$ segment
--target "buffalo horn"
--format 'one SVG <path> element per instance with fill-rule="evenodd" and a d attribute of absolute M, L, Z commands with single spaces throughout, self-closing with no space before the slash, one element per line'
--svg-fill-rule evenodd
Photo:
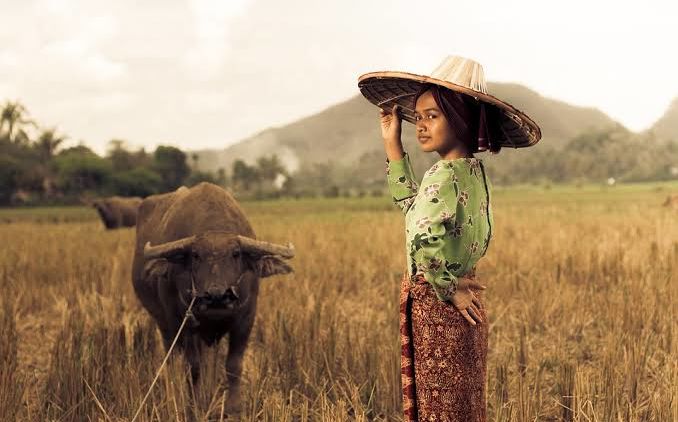
<path fill-rule="evenodd" d="M 192 236 L 160 244 L 155 246 L 151 246 L 150 242 L 147 242 L 144 247 L 144 256 L 146 259 L 165 258 L 185 252 L 189 249 L 195 240 L 195 236 Z"/>
<path fill-rule="evenodd" d="M 253 239 L 251 238 L 239 235 L 238 238 L 241 249 L 246 252 L 261 255 L 269 254 L 274 255 L 279 255 L 285 258 L 292 258 L 295 253 L 293 245 L 290 243 L 286 246 Z"/>

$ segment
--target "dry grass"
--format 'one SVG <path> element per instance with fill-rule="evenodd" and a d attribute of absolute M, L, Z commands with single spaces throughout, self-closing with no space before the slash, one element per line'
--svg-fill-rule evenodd
<path fill-rule="evenodd" d="M 666 193 L 635 189 L 627 194 L 523 191 L 518 194 L 498 191 L 495 203 L 496 236 L 487 255 L 478 268 L 489 289 L 487 294 L 491 328 L 488 391 L 489 421 L 678 421 L 678 361 L 676 351 L 676 276 L 678 272 L 678 227 L 675 214 L 658 206 Z M 260 237 L 276 241 L 292 241 L 297 249 L 294 275 L 263 280 L 257 320 L 245 361 L 243 392 L 245 407 L 242 420 L 283 421 L 399 420 L 400 415 L 397 304 L 399 278 L 405 263 L 401 215 L 382 201 L 335 200 L 248 204 L 246 208 Z M 25 215 L 0 226 L 0 284 L 3 296 L 0 308 L 0 421 L 130 421 L 164 355 L 158 333 L 135 299 L 129 278 L 134 231 L 105 232 L 92 214 L 79 213 L 77 217 L 33 221 Z M 178 358 L 166 369 L 138 421 L 189 420 L 193 409 L 197 420 L 222 420 L 224 347 L 207 358 L 203 392 L 193 407 L 186 386 L 186 365 Z"/>

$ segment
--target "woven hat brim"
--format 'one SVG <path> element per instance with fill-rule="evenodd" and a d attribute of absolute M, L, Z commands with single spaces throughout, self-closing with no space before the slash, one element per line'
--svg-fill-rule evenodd
<path fill-rule="evenodd" d="M 404 72 L 384 71 L 367 73 L 359 77 L 359 88 L 364 97 L 372 103 L 390 113 L 396 103 L 401 107 L 401 114 L 404 120 L 415 124 L 413 101 L 422 84 L 435 84 L 457 92 L 477 98 L 478 100 L 495 107 L 500 111 L 498 126 L 501 136 L 498 142 L 503 146 L 517 148 L 529 147 L 537 143 L 541 138 L 541 131 L 538 125 L 524 113 L 508 103 L 488 94 L 443 80 Z"/>

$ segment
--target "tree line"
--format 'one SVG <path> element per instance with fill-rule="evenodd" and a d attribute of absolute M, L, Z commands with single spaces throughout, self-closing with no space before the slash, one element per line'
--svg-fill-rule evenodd
<path fill-rule="evenodd" d="M 7 101 L 0 111 L 0 205 L 72 204 L 81 202 L 85 198 L 116 195 L 125 196 L 145 196 L 174 190 L 180 186 L 190 186 L 206 181 L 236 190 L 243 195 L 264 197 L 282 194 L 290 185 L 286 171 L 275 155 L 261 158 L 251 166 L 242 161 L 235 161 L 229 178 L 224 168 L 214 172 L 200 170 L 197 154 L 190 155 L 175 146 L 159 146 L 151 153 L 142 148 L 130 151 L 124 140 L 114 139 L 109 142 L 106 154 L 102 157 L 83 144 L 68 146 L 68 137 L 53 128 L 43 128 L 34 121 L 22 103 Z"/>
<path fill-rule="evenodd" d="M 492 184 L 496 186 L 506 186 L 524 184 L 547 186 L 555 184 L 600 184 L 635 183 L 678 180 L 678 141 L 658 139 L 650 132 L 640 134 L 631 132 L 620 126 L 585 131 L 559 146 L 551 145 L 547 136 L 534 147 L 521 149 L 503 148 L 498 155 L 480 154 Z M 386 156 L 381 148 L 365 152 L 359 159 L 345 165 L 332 161 L 320 163 L 304 163 L 294 175 L 294 190 L 297 194 L 333 196 L 387 195 L 385 175 Z M 413 141 L 404 146 L 408 151 L 417 177 L 421 178 L 424 174 L 439 157 L 434 153 L 421 153 Z"/>
<path fill-rule="evenodd" d="M 533 147 L 522 150 L 502 150 L 498 156 L 487 161 L 487 166 L 495 184 L 509 185 L 518 183 L 561 184 L 598 183 L 630 183 L 678 180 L 678 141 L 657 139 L 652 132 L 634 133 L 620 126 L 584 132 L 571 139 L 560 148 L 549 146 L 547 138 Z"/>
<path fill-rule="evenodd" d="M 387 194 L 384 172 L 385 160 L 382 150 L 369 151 L 349 166 L 330 161 L 323 163 L 305 163 L 292 175 L 275 155 L 261 156 L 251 165 L 241 160 L 234 161 L 231 169 L 201 170 L 198 154 L 185 152 L 173 146 L 159 146 L 151 153 L 144 149 L 130 150 L 124 140 L 111 139 L 105 156 L 100 156 L 83 144 L 68 146 L 68 137 L 53 128 L 42 128 L 32 119 L 24 106 L 18 102 L 7 101 L 0 110 L 0 205 L 19 204 L 76 204 L 85 197 L 119 195 L 144 197 L 153 194 L 171 191 L 182 185 L 191 186 L 203 181 L 208 181 L 225 187 L 241 198 L 259 199 L 286 196 L 358 196 Z M 678 143 L 674 141 L 659 141 L 651 133 L 635 134 L 622 127 L 588 131 L 572 139 L 561 148 L 550 147 L 547 139 L 526 150 L 503 149 L 497 157 L 486 157 L 484 161 L 494 185 L 568 183 L 641 182 L 678 179 Z M 417 154 L 411 154 L 416 173 L 421 176 L 437 158 L 432 154 Z"/>
<path fill-rule="evenodd" d="M 587 130 L 559 146 L 550 145 L 548 136 L 533 147 L 520 149 L 503 148 L 498 155 L 477 154 L 482 160 L 492 183 L 496 186 L 507 186 L 519 184 L 547 185 L 558 184 L 588 184 L 633 183 L 678 180 L 678 140 L 659 139 L 651 132 L 633 133 L 621 126 Z M 369 191 L 385 189 L 385 156 L 382 149 L 365 152 L 357 161 L 345 166 L 330 162 L 302 167 L 308 174 L 308 179 L 323 180 L 324 186 L 337 185 L 341 193 L 349 189 Z M 415 143 L 406 145 L 417 177 L 422 177 L 427 169 L 440 158 L 435 154 L 421 153 Z"/>

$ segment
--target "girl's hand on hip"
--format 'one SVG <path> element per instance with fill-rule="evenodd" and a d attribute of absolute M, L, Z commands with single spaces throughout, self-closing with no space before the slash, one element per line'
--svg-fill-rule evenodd
<path fill-rule="evenodd" d="M 460 277 L 456 280 L 458 280 L 457 289 L 467 289 L 471 288 L 474 289 L 485 290 L 486 286 L 483 285 L 475 279 L 471 278 Z"/>
<path fill-rule="evenodd" d="M 453 304 L 466 320 L 472 325 L 483 322 L 480 311 L 483 306 L 470 288 L 471 287 L 482 289 L 486 288 L 473 280 L 461 278 L 463 279 L 459 279 L 459 284 L 455 293 L 451 300 Z"/>

